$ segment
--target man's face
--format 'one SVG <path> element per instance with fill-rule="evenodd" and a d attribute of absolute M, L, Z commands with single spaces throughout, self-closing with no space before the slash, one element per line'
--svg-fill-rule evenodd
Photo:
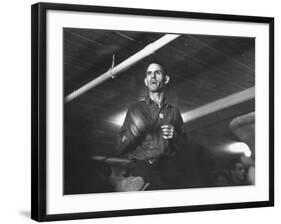
<path fill-rule="evenodd" d="M 243 180 L 246 178 L 246 171 L 244 165 L 241 163 L 236 163 L 235 166 L 235 174 L 238 179 L 242 181 Z"/>
<path fill-rule="evenodd" d="M 165 75 L 162 67 L 161 66 L 161 65 L 154 63 L 153 63 L 149 65 L 146 72 L 145 84 L 150 92 L 159 92 L 163 91 L 163 89 L 168 82 L 169 81 L 168 76 Z"/>

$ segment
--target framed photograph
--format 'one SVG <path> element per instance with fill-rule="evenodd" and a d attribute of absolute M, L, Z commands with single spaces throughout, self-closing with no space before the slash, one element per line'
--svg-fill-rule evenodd
<path fill-rule="evenodd" d="M 269 206 L 274 205 L 274 67 L 274 18 L 172 11 L 45 3 L 39 3 L 32 6 L 32 219 L 44 221 L 184 212 Z"/>

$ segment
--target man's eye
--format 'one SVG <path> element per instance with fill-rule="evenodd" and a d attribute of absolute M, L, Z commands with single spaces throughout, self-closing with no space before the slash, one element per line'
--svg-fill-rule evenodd
<path fill-rule="evenodd" d="M 161 71 L 157 71 L 155 72 L 157 75 L 161 74 Z"/>

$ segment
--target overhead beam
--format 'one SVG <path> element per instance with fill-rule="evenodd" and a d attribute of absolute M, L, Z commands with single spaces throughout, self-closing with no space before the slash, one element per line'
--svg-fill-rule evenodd
<path fill-rule="evenodd" d="M 249 100 L 254 98 L 255 96 L 255 87 L 252 87 L 237 93 L 228 96 L 215 101 L 209 103 L 199 107 L 190 111 L 188 111 L 182 114 L 183 120 L 185 123 L 199 118 L 215 112 L 235 105 Z"/>
<path fill-rule="evenodd" d="M 102 83 L 108 79 L 111 78 L 115 77 L 122 72 L 123 72 L 132 66 L 136 63 L 148 56 L 154 53 L 161 48 L 166 45 L 180 36 L 181 35 L 171 34 L 167 34 L 163 36 L 163 37 L 148 45 L 143 49 L 130 57 L 116 66 L 112 68 L 98 77 L 81 87 L 65 97 L 65 102 L 69 102 L 88 91 L 94 87 Z"/>
<path fill-rule="evenodd" d="M 111 165 L 118 165 L 122 166 L 122 165 L 124 166 L 129 164 L 132 163 L 132 160 L 125 158 L 114 157 L 110 157 L 104 156 L 96 155 L 91 157 L 93 158 L 91 159 L 98 161 L 104 162 Z"/>

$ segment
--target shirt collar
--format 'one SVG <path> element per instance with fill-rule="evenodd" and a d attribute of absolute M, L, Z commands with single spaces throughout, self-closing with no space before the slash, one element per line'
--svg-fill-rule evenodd
<path fill-rule="evenodd" d="M 155 101 L 151 100 L 151 99 L 147 94 L 145 97 L 145 101 L 147 105 L 149 105 Z M 167 104 L 168 103 L 166 98 L 164 96 L 162 103 L 161 102 L 161 107 Z"/>

